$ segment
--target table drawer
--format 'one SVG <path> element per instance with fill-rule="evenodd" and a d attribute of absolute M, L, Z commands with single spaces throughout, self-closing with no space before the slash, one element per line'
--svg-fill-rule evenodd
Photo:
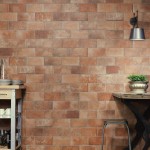
<path fill-rule="evenodd" d="M 11 99 L 12 92 L 7 90 L 0 90 L 0 99 Z"/>

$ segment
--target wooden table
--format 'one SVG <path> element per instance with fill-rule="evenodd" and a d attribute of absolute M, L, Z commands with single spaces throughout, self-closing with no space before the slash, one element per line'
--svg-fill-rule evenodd
<path fill-rule="evenodd" d="M 141 139 L 142 138 L 144 139 L 145 143 L 143 150 L 148 150 L 148 149 L 150 146 L 150 125 L 149 121 L 150 117 L 150 93 L 139 94 L 129 93 L 113 93 L 113 95 L 115 99 L 120 101 L 128 107 L 134 115 L 137 121 L 135 126 L 136 134 L 136 135 L 132 141 L 132 149 L 134 149 Z M 143 110 L 141 112 L 141 106 L 144 106 Z M 125 149 L 128 150 L 128 148 Z"/>
<path fill-rule="evenodd" d="M 21 118 L 22 106 L 22 102 L 25 91 L 25 87 L 22 85 L 0 85 L 0 101 L 6 101 L 10 100 L 11 102 L 10 101 L 11 105 L 10 103 L 11 111 L 11 119 L 10 117 L 11 121 L 11 150 L 17 150 L 15 149 L 19 146 L 21 146 Z M 17 128 L 19 129 L 18 134 L 18 145 L 16 145 L 16 117 L 17 117 Z M 16 115 L 16 111 L 17 109 L 18 117 L 16 116 Z M 18 104 L 18 107 L 16 107 L 16 104 Z M 4 119 L 6 118 L 2 118 L 0 119 Z"/>

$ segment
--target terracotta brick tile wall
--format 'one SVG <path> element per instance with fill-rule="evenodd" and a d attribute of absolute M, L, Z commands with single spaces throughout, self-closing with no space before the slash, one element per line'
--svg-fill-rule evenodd
<path fill-rule="evenodd" d="M 115 102 L 111 95 L 114 92 L 118 92 L 129 91 L 127 76 L 132 73 L 141 73 L 149 76 L 150 72 L 150 4 L 149 0 L 0 0 L 0 56 L 5 59 L 7 78 L 23 80 L 27 88 L 23 108 L 23 150 L 100 150 L 103 119 L 114 118 L 128 118 L 131 130 L 135 122 L 134 118 L 125 106 L 119 103 Z M 109 150 L 113 149 L 118 150 L 123 149 L 127 143 L 127 135 L 123 127 L 117 125 L 115 128 L 107 128 L 105 142 L 105 150 Z M 146 41 L 128 41 L 131 26 L 128 22 L 132 16 L 132 10 L 136 11 L 139 10 L 139 25 L 145 29 L 146 37 Z M 136 149 L 140 150 L 143 143 L 141 142 Z"/>

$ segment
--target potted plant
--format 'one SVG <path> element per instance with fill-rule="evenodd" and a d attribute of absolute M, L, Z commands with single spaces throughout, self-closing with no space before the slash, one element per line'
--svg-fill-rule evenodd
<path fill-rule="evenodd" d="M 146 91 L 148 87 L 148 80 L 146 76 L 145 75 L 137 74 L 131 74 L 133 75 L 129 75 L 127 78 L 131 81 L 129 81 L 129 87 L 131 90 L 131 92 L 136 93 L 146 93 Z"/>

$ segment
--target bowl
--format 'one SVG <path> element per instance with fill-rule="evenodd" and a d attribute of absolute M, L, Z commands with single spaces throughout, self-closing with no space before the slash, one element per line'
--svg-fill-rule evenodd
<path fill-rule="evenodd" d="M 21 80 L 12 80 L 12 84 L 15 85 L 22 85 L 23 83 L 23 81 Z"/>
<path fill-rule="evenodd" d="M 0 85 L 10 85 L 12 82 L 12 80 L 6 79 L 0 79 Z"/>

